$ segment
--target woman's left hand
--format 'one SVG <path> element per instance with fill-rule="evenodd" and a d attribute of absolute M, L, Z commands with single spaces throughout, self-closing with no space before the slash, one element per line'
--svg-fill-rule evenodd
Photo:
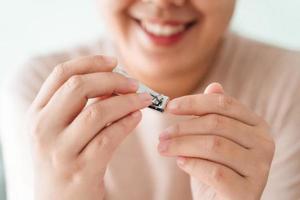
<path fill-rule="evenodd" d="M 167 112 L 178 115 L 191 115 L 195 116 L 193 119 L 177 123 L 161 133 L 158 148 L 161 155 L 177 157 L 177 163 L 180 168 L 192 177 L 192 188 L 194 200 L 199 200 L 204 198 L 203 186 L 207 192 L 209 188 L 211 197 L 208 199 L 249 200 L 260 199 L 263 191 L 266 184 L 275 148 L 274 142 L 270 134 L 268 124 L 260 117 L 233 98 L 225 95 L 222 87 L 218 84 L 211 84 L 206 90 L 204 94 L 200 94 L 182 97 L 172 100 L 168 105 Z"/>

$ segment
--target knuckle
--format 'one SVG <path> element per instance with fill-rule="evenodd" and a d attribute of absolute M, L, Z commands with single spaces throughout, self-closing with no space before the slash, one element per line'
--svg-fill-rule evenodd
<path fill-rule="evenodd" d="M 38 116 L 31 122 L 30 121 L 29 129 L 29 133 L 32 140 L 34 144 L 34 145 L 41 146 L 42 146 L 43 142 L 44 128 L 43 121 L 42 117 Z"/>
<path fill-rule="evenodd" d="M 231 98 L 231 97 L 220 94 L 218 96 L 218 106 L 221 111 L 226 111 L 230 109 L 231 108 L 234 101 L 233 102 L 233 98 Z"/>
<path fill-rule="evenodd" d="M 63 165 L 57 166 L 54 167 L 60 167 L 57 170 L 60 177 L 64 180 L 68 181 L 68 182 L 77 184 L 82 183 L 83 179 L 85 178 L 81 172 L 83 167 L 83 165 L 80 165 L 73 161 L 72 166 Z"/>
<path fill-rule="evenodd" d="M 38 134 L 41 132 L 42 128 L 41 123 L 41 119 L 39 118 L 37 118 L 33 121 L 32 121 L 29 127 L 30 127 L 29 130 L 32 137 L 37 137 L 41 134 Z"/>
<path fill-rule="evenodd" d="M 72 91 L 79 90 L 80 90 L 82 86 L 83 82 L 82 77 L 79 75 L 75 75 L 71 77 L 66 83 L 67 90 L 68 89 Z"/>
<path fill-rule="evenodd" d="M 66 63 L 60 63 L 62 64 L 58 64 L 55 68 L 54 67 L 53 74 L 60 79 L 64 78 L 64 76 L 65 78 L 67 74 L 67 70 Z"/>
<path fill-rule="evenodd" d="M 119 130 L 122 130 L 122 132 L 128 132 L 130 128 L 129 128 L 132 123 L 130 121 L 126 120 L 121 120 L 120 122 L 119 120 L 118 126 Z"/>
<path fill-rule="evenodd" d="M 209 117 L 209 127 L 210 131 L 215 132 L 213 131 L 218 131 L 224 128 L 224 124 L 225 122 L 224 117 L 221 116 L 216 114 L 211 114 Z"/>
<path fill-rule="evenodd" d="M 99 119 L 100 119 L 104 118 L 102 116 L 102 110 L 104 109 L 99 108 L 101 109 L 97 108 L 91 107 L 89 108 L 87 108 L 85 112 L 86 112 L 84 119 L 85 122 L 91 121 L 95 121 Z"/>
<path fill-rule="evenodd" d="M 75 162 L 68 159 L 63 158 L 60 154 L 59 156 L 58 153 L 53 153 L 51 159 L 51 163 L 53 168 L 57 171 L 61 178 L 62 178 L 65 180 L 72 181 L 70 182 L 77 183 L 82 182 L 83 177 L 81 172 L 84 168 L 84 164 L 82 162 L 78 162 L 78 160 L 75 161 Z"/>
<path fill-rule="evenodd" d="M 219 152 L 222 147 L 223 143 L 222 139 L 218 137 L 214 136 L 212 136 L 209 140 L 207 144 L 208 146 L 207 145 L 207 149 L 209 152 L 213 152 L 215 153 Z"/>
<path fill-rule="evenodd" d="M 86 178 L 82 173 L 80 173 L 82 170 L 82 166 L 80 165 L 74 165 L 72 169 L 67 174 L 67 179 L 69 179 L 73 184 L 78 185 L 82 183 Z"/>
<path fill-rule="evenodd" d="M 54 150 L 53 150 L 51 154 L 51 160 L 53 167 L 57 168 L 58 169 L 64 168 L 62 167 L 65 166 L 66 162 L 66 160 L 63 152 L 58 148 Z"/>
<path fill-rule="evenodd" d="M 98 147 L 103 151 L 107 152 L 111 152 L 113 150 L 112 139 L 108 134 L 102 134 L 104 135 L 100 135 L 102 136 L 98 138 L 96 142 Z"/>
<path fill-rule="evenodd" d="M 215 166 L 217 167 L 214 167 L 212 171 L 212 175 L 211 175 L 213 180 L 216 182 L 220 182 L 224 181 L 225 176 L 225 172 L 223 168 L 219 166 Z"/>

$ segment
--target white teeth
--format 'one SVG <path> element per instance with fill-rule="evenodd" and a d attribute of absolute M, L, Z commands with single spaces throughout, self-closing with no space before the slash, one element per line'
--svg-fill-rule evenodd
<path fill-rule="evenodd" d="M 159 23 L 153 23 L 142 21 L 142 25 L 145 30 L 152 34 L 160 36 L 169 36 L 174 35 L 181 32 L 185 30 L 185 26 L 183 25 L 176 25 L 176 26 L 157 24 Z"/>

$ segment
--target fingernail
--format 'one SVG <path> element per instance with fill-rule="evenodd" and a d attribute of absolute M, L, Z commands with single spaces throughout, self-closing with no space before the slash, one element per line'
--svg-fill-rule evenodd
<path fill-rule="evenodd" d="M 128 81 L 129 79 L 129 84 L 130 88 L 135 89 L 133 90 L 137 90 L 139 85 L 139 82 L 137 80 L 129 78 Z"/>
<path fill-rule="evenodd" d="M 162 140 L 170 139 L 171 136 L 174 132 L 175 134 L 175 128 L 176 127 L 172 126 L 166 129 L 160 134 L 159 139 Z"/>
<path fill-rule="evenodd" d="M 167 108 L 169 110 L 177 110 L 179 106 L 180 105 L 176 102 L 172 101 L 168 103 Z"/>
<path fill-rule="evenodd" d="M 149 104 L 149 106 L 152 102 L 152 96 L 151 96 L 147 93 L 142 93 L 138 94 L 140 99 L 144 102 L 146 103 L 144 104 Z"/>
<path fill-rule="evenodd" d="M 104 61 L 109 65 L 116 65 L 117 63 L 117 59 L 115 57 L 107 56 L 103 56 Z"/>
<path fill-rule="evenodd" d="M 169 143 L 171 142 L 167 141 L 162 141 L 164 142 L 160 142 L 158 146 L 158 151 L 161 153 L 163 153 L 167 151 L 168 149 Z"/>
<path fill-rule="evenodd" d="M 184 166 L 186 162 L 186 158 L 184 157 L 178 157 L 177 160 L 178 165 L 180 166 Z"/>

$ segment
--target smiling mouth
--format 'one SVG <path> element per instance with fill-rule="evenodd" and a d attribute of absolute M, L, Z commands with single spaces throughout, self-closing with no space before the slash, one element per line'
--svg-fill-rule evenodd
<path fill-rule="evenodd" d="M 138 25 L 155 44 L 162 45 L 170 45 L 174 44 L 180 40 L 188 31 L 196 25 L 198 21 L 196 20 L 192 20 L 188 22 L 171 21 L 149 20 L 141 20 L 133 18 L 133 19 Z"/>

